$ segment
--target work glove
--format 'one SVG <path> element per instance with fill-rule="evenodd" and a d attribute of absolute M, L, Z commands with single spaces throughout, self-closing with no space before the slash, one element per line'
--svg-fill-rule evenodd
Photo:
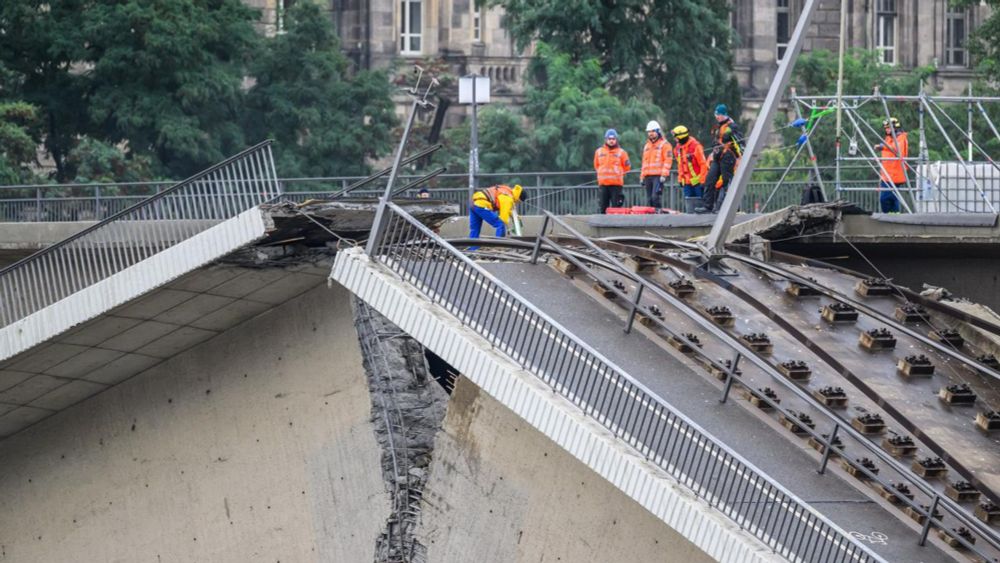
<path fill-rule="evenodd" d="M 659 180 L 662 186 L 663 185 L 667 183 L 667 176 L 663 175 L 661 175 Z"/>

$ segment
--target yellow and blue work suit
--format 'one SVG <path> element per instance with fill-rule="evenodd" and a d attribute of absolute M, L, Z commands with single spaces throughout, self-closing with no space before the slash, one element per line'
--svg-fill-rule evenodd
<path fill-rule="evenodd" d="M 507 226 L 510 220 L 515 203 L 520 200 L 522 189 L 520 185 L 515 185 L 513 189 L 505 185 L 497 185 L 474 192 L 470 208 L 469 220 L 470 228 L 469 238 L 480 238 L 483 221 L 495 228 L 495 236 L 500 237 L 506 236 Z"/>

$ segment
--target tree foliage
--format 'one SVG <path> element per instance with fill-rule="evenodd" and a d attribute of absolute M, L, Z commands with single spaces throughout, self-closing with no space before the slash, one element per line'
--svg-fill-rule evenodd
<path fill-rule="evenodd" d="M 653 103 L 635 98 L 624 101 L 610 93 L 603 85 L 606 81 L 599 61 L 593 58 L 577 61 L 567 53 L 560 53 L 543 43 L 538 45 L 536 56 L 529 68 L 530 81 L 526 91 L 526 101 L 522 116 L 506 108 L 489 108 L 482 111 L 480 122 L 480 170 L 485 172 L 528 171 L 575 171 L 592 169 L 594 151 L 602 144 L 605 131 L 612 127 L 618 131 L 620 143 L 632 156 L 634 165 L 638 165 L 645 140 L 644 126 L 649 119 L 663 119 L 664 112 Z M 468 124 L 449 132 L 445 138 L 451 150 L 437 159 L 452 166 L 466 168 L 469 142 L 469 129 Z"/>
<path fill-rule="evenodd" d="M 351 77 L 327 16 L 312 3 L 301 2 L 285 15 L 289 32 L 269 39 L 253 29 L 260 15 L 240 0 L 19 0 L 0 3 L 0 103 L 24 102 L 37 111 L 31 132 L 55 164 L 55 180 L 183 178 L 273 134 L 282 174 L 360 173 L 368 169 L 365 160 L 383 155 L 393 118 L 390 83 L 384 74 L 363 72 Z"/>
<path fill-rule="evenodd" d="M 488 0 L 488 5 L 501 6 L 505 9 L 504 23 L 522 48 L 537 39 L 547 43 L 557 52 L 569 54 L 575 64 L 592 58 L 598 61 L 605 81 L 590 84 L 591 87 L 609 87 L 614 94 L 624 99 L 648 95 L 666 111 L 663 118 L 669 124 L 684 123 L 694 130 L 709 129 L 712 118 L 712 107 L 723 101 L 738 111 L 739 97 L 736 83 L 731 73 L 733 40 L 727 0 L 620 0 L 613 2 L 595 2 L 584 0 Z"/>
<path fill-rule="evenodd" d="M 366 160 L 386 154 L 391 144 L 390 133 L 396 120 L 388 88 L 388 77 L 382 72 L 360 71 L 352 78 L 348 77 L 348 61 L 341 51 L 332 24 L 314 3 L 298 3 L 286 13 L 287 32 L 266 40 L 264 47 L 249 69 L 256 82 L 247 95 L 246 111 L 243 115 L 249 137 L 255 139 L 269 137 L 277 140 L 276 153 L 277 165 L 285 176 L 360 175 L 370 170 Z"/>
<path fill-rule="evenodd" d="M 37 140 L 32 134 L 31 130 L 35 126 L 37 118 L 36 107 L 23 102 L 0 102 L 0 183 L 9 184 L 14 184 L 26 181 L 30 176 L 29 166 L 34 162 L 36 154 Z"/>

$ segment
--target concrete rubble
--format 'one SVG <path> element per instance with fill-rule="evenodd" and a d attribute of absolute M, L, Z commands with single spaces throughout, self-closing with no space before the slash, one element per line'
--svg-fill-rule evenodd
<path fill-rule="evenodd" d="M 375 563 L 426 563 L 426 548 L 414 537 L 419 522 L 420 508 L 434 446 L 435 437 L 441 428 L 449 397 L 430 374 L 422 346 L 378 313 L 359 300 L 354 301 L 356 324 L 372 399 L 372 418 L 377 440 L 382 449 L 381 462 L 386 488 L 392 497 L 392 513 L 387 517 L 384 530 L 376 540 Z"/>

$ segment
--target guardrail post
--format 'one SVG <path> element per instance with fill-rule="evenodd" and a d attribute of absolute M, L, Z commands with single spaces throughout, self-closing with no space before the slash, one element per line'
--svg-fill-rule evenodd
<path fill-rule="evenodd" d="M 35 191 L 36 207 L 36 221 L 42 221 L 42 214 L 41 191 L 41 187 L 36 187 Z"/>
<path fill-rule="evenodd" d="M 101 212 L 101 207 L 100 203 L 101 197 L 100 186 L 95 186 L 95 209 L 94 207 L 95 215 L 95 219 L 102 220 L 103 216 Z"/>
<path fill-rule="evenodd" d="M 632 300 L 627 322 L 624 331 L 626 334 L 630 334 L 637 311 L 638 305 L 645 286 L 642 284 L 638 284 L 637 289 Z"/>
<path fill-rule="evenodd" d="M 726 403 L 732 387 L 733 385 L 735 375 L 738 368 L 738 363 L 742 357 L 741 353 L 737 351 L 735 354 L 730 367 L 726 372 L 726 380 L 722 395 L 719 401 L 722 405 Z"/>
<path fill-rule="evenodd" d="M 835 423 L 833 429 L 825 443 L 825 445 L 821 465 L 817 472 L 820 474 L 824 474 L 830 457 L 832 453 L 832 445 L 836 439 L 840 427 L 839 423 Z"/>
<path fill-rule="evenodd" d="M 940 499 L 940 495 L 935 495 L 934 498 L 926 515 L 926 520 L 923 526 L 919 543 L 920 546 L 924 546 L 926 542 L 929 533 L 933 518 L 933 515 L 938 505 Z"/>
<path fill-rule="evenodd" d="M 532 265 L 536 265 L 542 241 L 548 226 L 550 215 L 546 212 L 539 232 L 536 238 L 532 253 L 530 262 Z"/>

